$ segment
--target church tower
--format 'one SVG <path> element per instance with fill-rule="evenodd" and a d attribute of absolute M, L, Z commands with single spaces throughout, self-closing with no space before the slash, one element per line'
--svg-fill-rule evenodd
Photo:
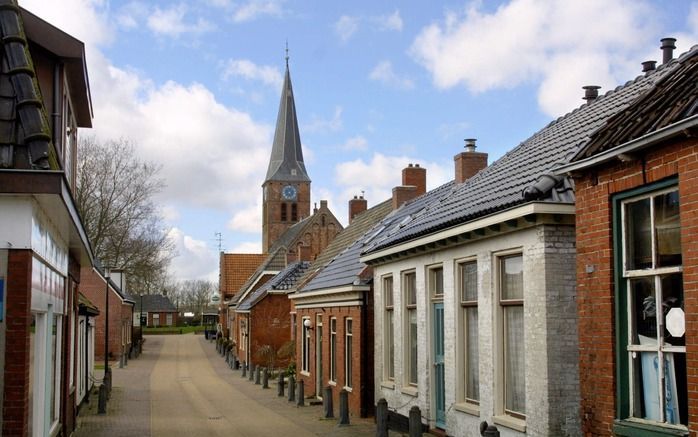
<path fill-rule="evenodd" d="M 263 185 L 263 252 L 267 253 L 276 240 L 290 227 L 302 219 L 310 216 L 310 179 L 305 168 L 302 151 L 287 55 L 286 60 L 286 69 L 272 149 L 268 170 Z"/>

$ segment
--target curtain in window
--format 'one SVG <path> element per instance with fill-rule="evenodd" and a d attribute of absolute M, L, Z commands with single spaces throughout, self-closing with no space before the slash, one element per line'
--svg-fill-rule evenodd
<path fill-rule="evenodd" d="M 466 398 L 472 400 L 479 400 L 479 368 L 478 345 L 478 314 L 477 307 L 467 307 L 465 311 L 467 323 L 467 333 L 466 340 L 467 344 L 466 351 Z"/>
<path fill-rule="evenodd" d="M 505 398 L 505 409 L 508 411 L 525 414 L 525 360 L 523 306 L 510 306 L 504 308 L 505 328 L 505 385 L 506 389 Z"/>
<path fill-rule="evenodd" d="M 418 354 L 417 343 L 417 314 L 416 309 L 409 309 L 409 328 L 410 354 L 409 377 L 409 382 L 413 384 L 418 384 L 417 369 Z"/>

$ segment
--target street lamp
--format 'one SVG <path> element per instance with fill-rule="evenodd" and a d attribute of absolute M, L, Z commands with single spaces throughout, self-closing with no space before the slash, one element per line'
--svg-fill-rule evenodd
<path fill-rule="evenodd" d="M 108 360 L 109 356 L 109 291 L 110 269 L 108 266 L 104 266 L 104 274 L 106 286 L 105 290 L 106 302 L 105 336 L 105 372 L 104 377 L 107 382 L 107 386 L 110 392 L 111 390 L 111 372 L 109 368 L 109 364 Z"/>

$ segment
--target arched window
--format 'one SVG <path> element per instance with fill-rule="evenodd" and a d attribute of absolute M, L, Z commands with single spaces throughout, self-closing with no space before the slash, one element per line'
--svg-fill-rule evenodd
<path fill-rule="evenodd" d="M 286 203 L 282 203 L 281 205 L 280 220 L 283 222 L 287 221 L 287 205 Z"/>
<path fill-rule="evenodd" d="M 298 216 L 297 205 L 298 204 L 294 203 L 291 206 L 291 221 L 295 222 L 298 220 Z"/>

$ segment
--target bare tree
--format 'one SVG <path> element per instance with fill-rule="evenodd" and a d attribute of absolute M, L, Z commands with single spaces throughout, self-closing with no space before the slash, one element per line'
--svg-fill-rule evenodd
<path fill-rule="evenodd" d="M 166 268 L 173 255 L 173 244 L 167 237 L 167 232 L 154 200 L 155 195 L 164 187 L 164 181 L 158 177 L 159 167 L 151 163 L 141 161 L 136 157 L 133 144 L 125 140 L 99 142 L 93 136 L 80 139 L 78 154 L 78 167 L 75 200 L 95 255 L 103 264 L 123 269 L 127 274 L 128 288 L 138 294 L 150 294 L 161 289 L 165 279 Z"/>
<path fill-rule="evenodd" d="M 178 287 L 180 287 L 187 306 L 195 312 L 197 318 L 201 317 L 204 310 L 209 304 L 213 293 L 217 290 L 217 286 L 210 281 L 197 279 L 199 280 L 185 280 L 179 283 Z"/>

